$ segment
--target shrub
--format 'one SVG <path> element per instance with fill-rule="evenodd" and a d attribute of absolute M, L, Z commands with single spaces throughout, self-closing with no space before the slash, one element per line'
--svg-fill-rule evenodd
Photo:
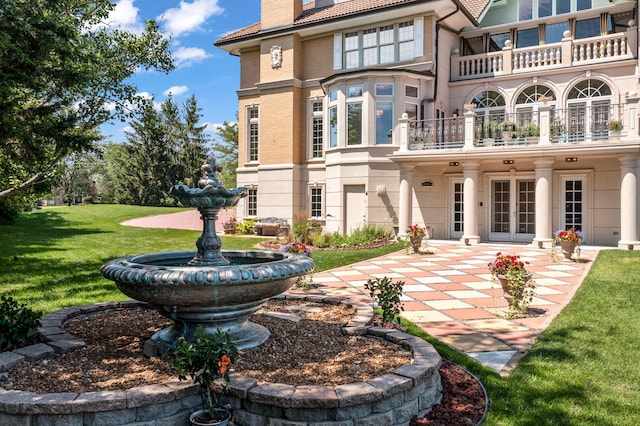
<path fill-rule="evenodd" d="M 37 333 L 37 329 L 40 325 L 40 319 L 42 316 L 42 312 L 32 310 L 12 299 L 3 295 L 0 302 L 0 351 L 16 348 L 27 343 L 29 339 Z"/>
<path fill-rule="evenodd" d="M 401 300 L 402 290 L 405 283 L 404 281 L 398 281 L 394 282 L 386 276 L 382 278 L 369 279 L 364 286 L 365 289 L 369 291 L 369 294 L 372 299 L 382 311 L 382 317 L 385 322 L 393 322 L 400 311 L 404 309 L 401 304 Z"/>
<path fill-rule="evenodd" d="M 258 218 L 247 218 L 237 223 L 236 228 L 236 232 L 242 234 L 253 234 L 254 232 L 254 225 L 258 220 Z"/>

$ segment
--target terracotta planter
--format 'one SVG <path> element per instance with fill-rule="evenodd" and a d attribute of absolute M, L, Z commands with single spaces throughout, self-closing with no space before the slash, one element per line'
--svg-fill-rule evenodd
<path fill-rule="evenodd" d="M 227 426 L 231 418 L 231 414 L 228 410 L 221 408 L 214 408 L 214 411 L 219 418 L 224 420 L 218 420 L 210 418 L 208 410 L 205 409 L 197 411 L 191 414 L 190 419 L 191 424 L 197 426 Z"/>
<path fill-rule="evenodd" d="M 572 256 L 577 245 L 577 243 L 573 241 L 565 240 L 560 240 L 559 242 L 563 256 L 567 259 L 572 259 Z"/>

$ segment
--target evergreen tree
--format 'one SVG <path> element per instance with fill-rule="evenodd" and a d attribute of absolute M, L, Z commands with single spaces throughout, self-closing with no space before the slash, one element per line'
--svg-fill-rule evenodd
<path fill-rule="evenodd" d="M 223 168 L 220 174 L 220 178 L 226 188 L 235 188 L 237 184 L 238 150 L 238 132 L 237 113 L 236 115 L 236 122 L 231 123 L 224 120 L 222 125 L 217 128 L 217 134 L 218 138 L 214 143 L 212 149 L 218 163 Z"/>

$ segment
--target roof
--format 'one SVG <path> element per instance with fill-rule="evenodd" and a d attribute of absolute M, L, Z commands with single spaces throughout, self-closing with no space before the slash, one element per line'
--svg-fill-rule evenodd
<path fill-rule="evenodd" d="M 315 8 L 315 1 L 313 0 L 303 5 L 303 12 L 294 22 L 288 29 L 310 25 L 315 23 L 346 18 L 357 15 L 370 13 L 386 9 L 425 2 L 425 0 L 353 0 L 338 3 L 324 7 Z M 229 43 L 241 39 L 259 34 L 262 30 L 260 22 L 232 32 L 225 35 L 215 42 L 216 45 Z M 452 0 L 457 3 L 472 17 L 477 20 L 492 0 Z"/>

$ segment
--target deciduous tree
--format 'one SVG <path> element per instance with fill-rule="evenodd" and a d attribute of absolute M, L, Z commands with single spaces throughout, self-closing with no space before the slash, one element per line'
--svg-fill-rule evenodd
<path fill-rule="evenodd" d="M 168 47 L 168 40 L 161 35 L 155 21 L 147 21 L 143 33 L 137 34 L 98 24 L 104 21 L 115 4 L 108 0 L 0 0 L 0 165 L 0 203 L 9 197 L 27 193 L 28 189 L 52 176 L 58 164 L 70 154 L 90 150 L 100 138 L 98 127 L 111 119 L 126 119 L 136 99 L 137 88 L 127 80 L 139 69 L 155 69 L 166 73 L 174 67 Z"/>

